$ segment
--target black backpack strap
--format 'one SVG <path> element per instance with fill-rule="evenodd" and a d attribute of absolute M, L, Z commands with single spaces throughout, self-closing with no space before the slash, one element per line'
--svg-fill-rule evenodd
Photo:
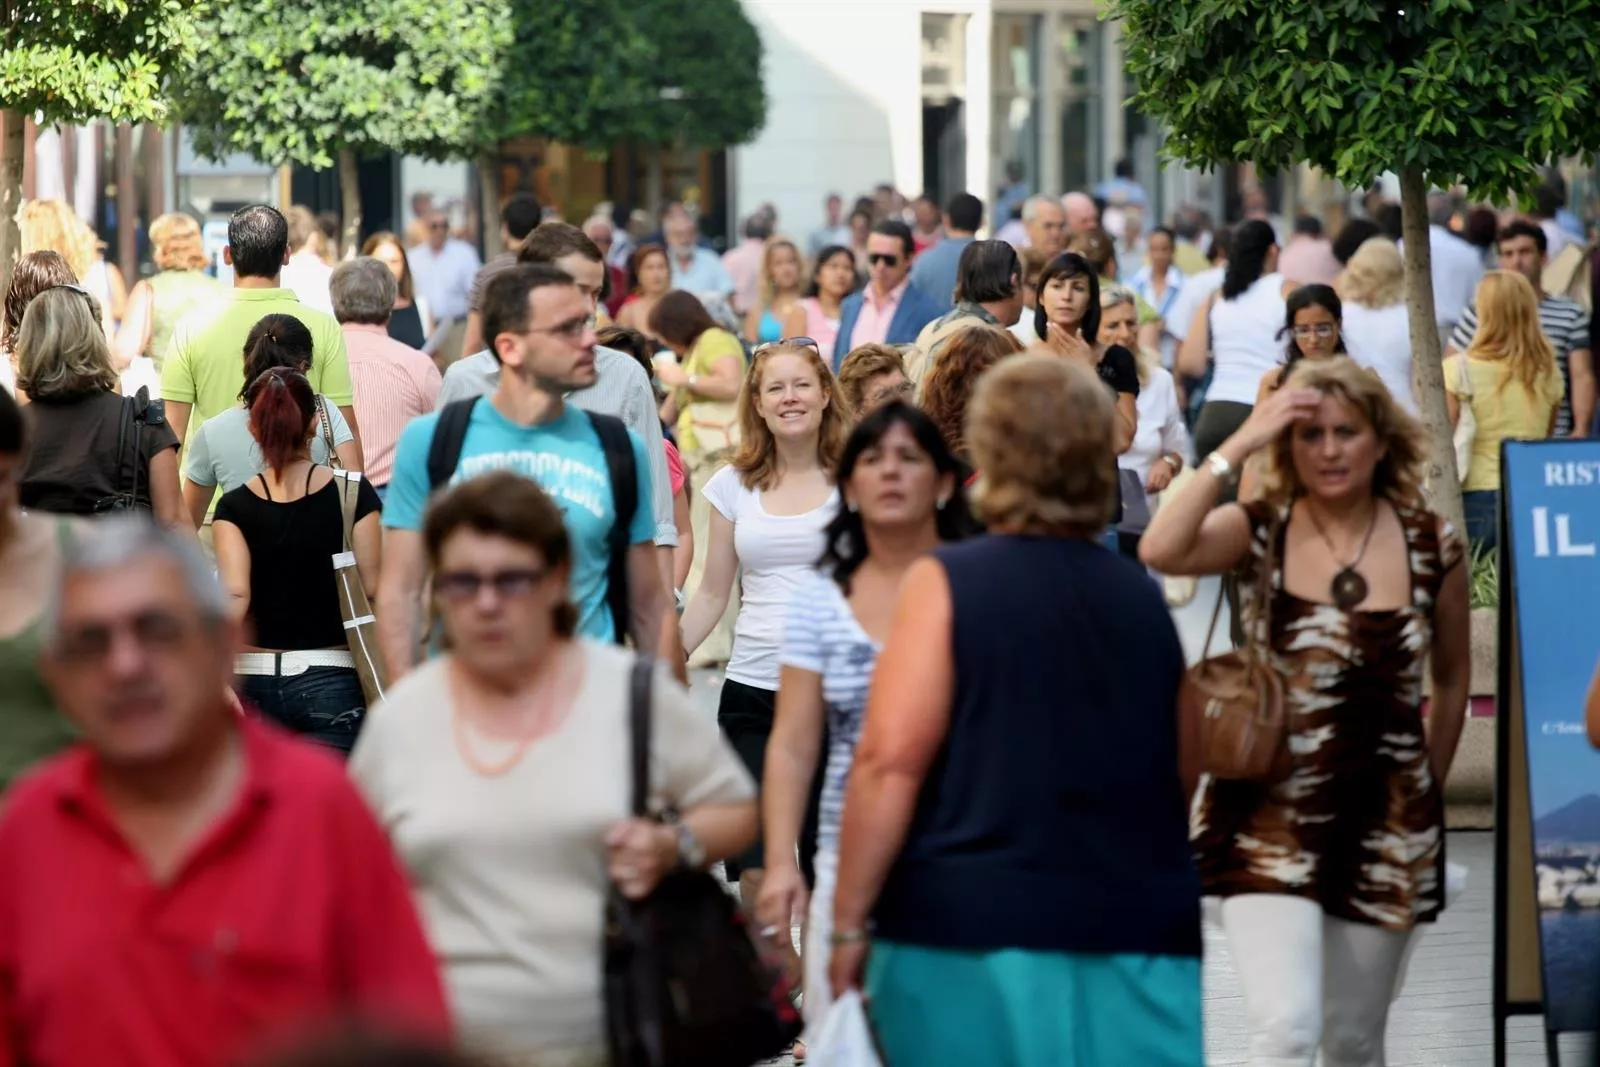
<path fill-rule="evenodd" d="M 451 402 L 441 409 L 430 444 L 427 460 L 427 469 L 430 491 L 436 491 L 448 484 L 457 468 L 473 409 L 479 398 L 472 397 Z"/>
<path fill-rule="evenodd" d="M 631 546 L 629 532 L 639 504 L 637 463 L 630 435 L 623 421 L 615 416 L 586 412 L 601 442 L 611 486 L 615 521 L 610 533 L 607 600 L 613 619 L 616 643 L 624 645 L 629 631 L 630 603 L 628 588 L 627 560 Z"/>
<path fill-rule="evenodd" d="M 653 710 L 654 660 L 647 656 L 641 655 L 634 659 L 630 680 L 631 809 L 633 814 L 642 817 L 648 817 L 650 750 Z"/>

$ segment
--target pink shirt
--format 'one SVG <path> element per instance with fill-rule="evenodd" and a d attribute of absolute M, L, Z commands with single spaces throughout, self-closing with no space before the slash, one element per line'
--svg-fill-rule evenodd
<path fill-rule="evenodd" d="M 439 371 L 430 357 L 388 336 L 385 326 L 347 323 L 342 326 L 354 388 L 356 414 L 365 462 L 365 476 L 376 487 L 386 486 L 390 479 L 398 437 L 408 421 L 433 410 L 443 382 Z"/>
<path fill-rule="evenodd" d="M 757 305 L 760 298 L 760 275 L 765 252 L 765 242 L 747 237 L 742 243 L 724 254 L 722 262 L 734 282 L 734 309 L 743 315 Z"/>
<path fill-rule="evenodd" d="M 813 296 L 801 299 L 801 305 L 805 311 L 806 334 L 818 343 L 821 352 L 830 356 L 833 351 L 840 323 L 839 318 L 828 316 L 822 308 L 818 299 Z"/>
<path fill-rule="evenodd" d="M 884 343 L 894 316 L 909 284 L 909 278 L 880 300 L 870 284 L 863 292 L 863 305 L 850 338 L 848 348 L 853 349 L 867 343 Z"/>

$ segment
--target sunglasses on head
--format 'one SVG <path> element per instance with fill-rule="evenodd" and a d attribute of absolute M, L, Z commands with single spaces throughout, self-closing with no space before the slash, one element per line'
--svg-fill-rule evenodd
<path fill-rule="evenodd" d="M 873 265 L 882 264 L 891 267 L 897 267 L 901 261 L 901 257 L 895 254 L 873 253 L 869 253 L 868 258 L 869 264 Z"/>
<path fill-rule="evenodd" d="M 808 347 L 820 353 L 820 344 L 815 340 L 806 336 L 796 336 L 762 344 L 753 349 L 753 355 L 759 355 L 766 351 L 781 347 Z"/>

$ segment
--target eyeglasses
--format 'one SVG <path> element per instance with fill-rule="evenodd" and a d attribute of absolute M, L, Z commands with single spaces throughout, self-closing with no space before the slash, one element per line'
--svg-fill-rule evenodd
<path fill-rule="evenodd" d="M 573 340 L 579 339 L 590 326 L 590 319 L 588 315 L 577 317 L 547 328 L 530 327 L 525 333 L 541 333 Z"/>
<path fill-rule="evenodd" d="M 759 355 L 768 350 L 783 347 L 808 347 L 820 353 L 820 344 L 815 340 L 807 336 L 796 336 L 762 344 L 753 349 L 753 355 Z"/>
<path fill-rule="evenodd" d="M 548 569 L 511 569 L 485 574 L 469 571 L 449 571 L 436 574 L 433 584 L 434 590 L 442 599 L 459 604 L 469 603 L 477 599 L 485 586 L 492 588 L 497 600 L 513 600 L 526 596 L 548 575 Z"/>
<path fill-rule="evenodd" d="M 1337 325 L 1325 323 L 1310 325 L 1297 325 L 1292 328 L 1293 336 L 1299 339 L 1307 339 L 1313 337 L 1320 339 L 1326 339 L 1334 336 L 1338 329 Z"/>
<path fill-rule="evenodd" d="M 445 231 L 448 227 L 448 222 L 433 222 L 428 224 L 428 229 L 431 231 Z"/>
<path fill-rule="evenodd" d="M 171 653 L 180 648 L 199 625 L 168 612 L 153 610 L 138 614 L 127 620 L 63 628 L 53 647 L 54 654 L 63 662 L 84 667 L 99 665 L 110 655 L 117 633 L 126 629 L 134 641 L 146 651 L 157 653 Z"/>
<path fill-rule="evenodd" d="M 899 265 L 901 261 L 901 257 L 895 254 L 869 253 L 867 258 L 870 265 L 875 265 L 882 264 L 891 267 L 895 267 Z"/>

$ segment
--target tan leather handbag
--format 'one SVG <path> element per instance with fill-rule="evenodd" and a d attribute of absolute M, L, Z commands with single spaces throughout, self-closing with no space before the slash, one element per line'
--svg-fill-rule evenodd
<path fill-rule="evenodd" d="M 386 663 L 379 648 L 375 615 L 360 578 L 353 543 L 353 530 L 356 520 L 356 501 L 362 473 L 335 469 L 334 476 L 339 485 L 342 525 L 342 551 L 333 556 L 333 568 L 348 647 L 370 710 L 383 700 L 387 685 Z"/>
<path fill-rule="evenodd" d="M 1263 615 L 1259 626 L 1245 627 L 1246 639 L 1242 648 L 1204 659 L 1187 670 L 1180 695 L 1183 716 L 1196 723 L 1199 742 L 1199 770 L 1224 780 L 1271 781 L 1284 777 L 1288 770 L 1287 724 L 1283 681 L 1274 666 L 1270 651 L 1258 635 L 1270 643 L 1274 571 L 1281 518 L 1274 520 L 1269 535 L 1269 551 L 1261 563 L 1256 585 L 1256 605 Z M 1207 635 L 1205 650 L 1209 652 L 1224 596 L 1220 590 Z"/>

